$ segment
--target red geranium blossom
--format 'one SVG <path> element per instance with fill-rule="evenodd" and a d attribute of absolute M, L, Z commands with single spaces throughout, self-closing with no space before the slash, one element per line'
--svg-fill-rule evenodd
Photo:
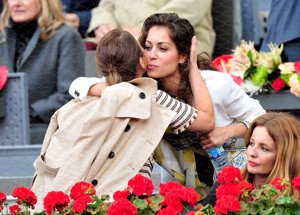
<path fill-rule="evenodd" d="M 292 181 L 292 184 L 295 190 L 296 190 L 300 191 L 300 176 L 295 177 Z"/>
<path fill-rule="evenodd" d="M 93 201 L 91 196 L 87 195 L 83 195 L 79 197 L 75 200 L 72 208 L 73 212 L 77 213 L 81 213 L 82 212 L 86 209 L 87 205 Z"/>
<path fill-rule="evenodd" d="M 129 190 L 127 189 L 122 190 L 124 191 L 116 191 L 113 195 L 113 199 L 116 201 L 120 199 L 127 199 L 127 198 L 130 194 Z"/>
<path fill-rule="evenodd" d="M 159 211 L 157 214 L 158 215 L 176 215 L 182 212 L 178 212 L 178 209 L 174 207 L 166 207 L 168 208 L 164 208 L 160 210 Z"/>
<path fill-rule="evenodd" d="M 4 193 L 0 192 L 0 213 L 3 209 L 3 204 L 6 200 L 6 195 Z"/>
<path fill-rule="evenodd" d="M 282 191 L 289 186 L 289 184 L 288 182 L 287 184 L 285 179 L 286 179 L 284 176 L 280 178 L 278 177 L 274 178 L 271 182 L 271 186 L 272 185 L 277 189 L 281 191 Z"/>
<path fill-rule="evenodd" d="M 242 176 L 240 171 L 239 169 L 235 167 L 230 165 L 222 169 L 222 171 L 218 173 L 218 182 L 221 184 L 233 184 L 241 181 L 242 180 Z"/>
<path fill-rule="evenodd" d="M 238 196 L 243 193 L 242 192 L 241 188 L 237 185 L 229 184 L 225 184 L 227 185 L 221 185 L 217 188 L 216 193 L 216 197 L 218 198 L 222 198 L 222 196 L 232 195 L 234 196 Z"/>
<path fill-rule="evenodd" d="M 95 195 L 96 193 L 96 191 L 93 185 L 87 182 L 81 181 L 82 182 L 78 182 L 71 188 L 70 193 L 70 195 L 71 199 L 75 199 L 74 200 L 80 197 L 80 196 L 87 195 Z"/>
<path fill-rule="evenodd" d="M 44 209 L 45 209 L 47 214 L 50 215 L 53 213 L 51 212 L 56 210 L 60 212 L 69 204 L 70 200 L 68 195 L 61 191 L 50 191 L 44 199 Z"/>
<path fill-rule="evenodd" d="M 10 214 L 14 215 L 21 211 L 22 209 L 23 208 L 19 207 L 19 205 L 13 205 L 9 207 Z"/>
<path fill-rule="evenodd" d="M 33 210 L 34 208 L 34 206 L 37 202 L 37 198 L 35 194 L 29 188 L 23 187 L 18 187 L 13 190 L 12 195 L 13 197 L 17 198 L 17 202 L 18 204 L 31 207 Z"/>
<path fill-rule="evenodd" d="M 276 91 L 280 90 L 284 88 L 285 84 L 284 80 L 280 78 L 278 78 L 274 80 L 272 84 L 272 89 L 274 89 Z"/>
<path fill-rule="evenodd" d="M 138 196 L 145 195 L 151 195 L 154 190 L 154 186 L 152 181 L 148 178 L 145 177 L 140 174 L 137 175 L 129 180 L 128 182 L 128 186 L 132 189 L 132 193 Z"/>
<path fill-rule="evenodd" d="M 225 195 L 216 201 L 216 206 L 215 204 L 214 210 L 216 214 L 228 214 L 228 212 L 238 212 L 241 210 L 241 206 L 239 201 L 238 198 L 238 197 L 231 195 Z"/>
<path fill-rule="evenodd" d="M 125 199 L 120 199 L 120 200 L 113 202 L 108 209 L 108 215 L 136 215 L 138 211 L 137 209 L 129 200 Z"/>

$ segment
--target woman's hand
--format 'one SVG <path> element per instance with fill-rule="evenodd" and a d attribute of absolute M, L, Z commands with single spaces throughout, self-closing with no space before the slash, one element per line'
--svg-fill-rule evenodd
<path fill-rule="evenodd" d="M 190 131 L 196 131 L 205 133 L 213 130 L 215 126 L 215 122 L 213 105 L 207 88 L 205 83 L 199 70 L 197 64 L 197 55 L 196 42 L 196 38 L 194 35 L 191 42 L 190 60 L 189 58 L 190 64 L 189 79 L 192 92 L 193 96 L 193 100 L 194 106 L 198 111 L 198 115 L 196 119 L 189 128 Z"/>

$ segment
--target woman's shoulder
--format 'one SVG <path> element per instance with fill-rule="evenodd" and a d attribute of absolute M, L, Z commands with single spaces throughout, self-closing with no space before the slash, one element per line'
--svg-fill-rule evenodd
<path fill-rule="evenodd" d="M 79 33 L 72 27 L 70 25 L 63 23 L 65 24 L 63 24 L 57 29 L 56 36 L 59 37 L 76 37 L 81 39 L 81 37 Z"/>
<path fill-rule="evenodd" d="M 225 87 L 227 87 L 235 85 L 235 82 L 234 82 L 232 77 L 228 74 L 221 72 L 210 70 L 201 70 L 201 74 L 208 88 L 214 87 L 212 88 L 216 89 L 217 87 L 217 89 Z"/>

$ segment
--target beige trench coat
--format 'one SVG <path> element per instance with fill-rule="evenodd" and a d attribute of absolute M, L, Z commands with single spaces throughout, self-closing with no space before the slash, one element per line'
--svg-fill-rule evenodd
<path fill-rule="evenodd" d="M 42 200 L 49 191 L 59 190 L 68 193 L 71 187 L 78 181 L 86 181 L 94 184 L 98 195 L 107 194 L 111 194 L 115 191 L 127 187 L 128 180 L 137 174 L 159 143 L 165 131 L 175 114 L 175 112 L 162 107 L 156 103 L 153 94 L 158 88 L 155 80 L 148 78 L 139 78 L 131 82 L 134 84 L 126 83 L 122 83 L 106 88 L 101 98 L 92 97 L 83 102 L 72 100 L 60 109 L 52 116 L 51 121 L 44 140 L 40 156 L 35 160 L 34 165 L 36 169 L 35 177 L 32 189 L 36 194 L 38 198 L 37 211 L 42 210 Z"/>

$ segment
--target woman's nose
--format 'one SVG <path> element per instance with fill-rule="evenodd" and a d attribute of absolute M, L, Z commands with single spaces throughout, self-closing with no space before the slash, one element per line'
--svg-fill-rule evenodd
<path fill-rule="evenodd" d="M 257 155 L 257 148 L 255 147 L 248 147 L 247 150 L 247 155 L 251 157 L 256 157 Z"/>
<path fill-rule="evenodd" d="M 151 59 L 156 59 L 157 56 L 156 51 L 153 47 L 148 53 L 148 57 Z"/>

